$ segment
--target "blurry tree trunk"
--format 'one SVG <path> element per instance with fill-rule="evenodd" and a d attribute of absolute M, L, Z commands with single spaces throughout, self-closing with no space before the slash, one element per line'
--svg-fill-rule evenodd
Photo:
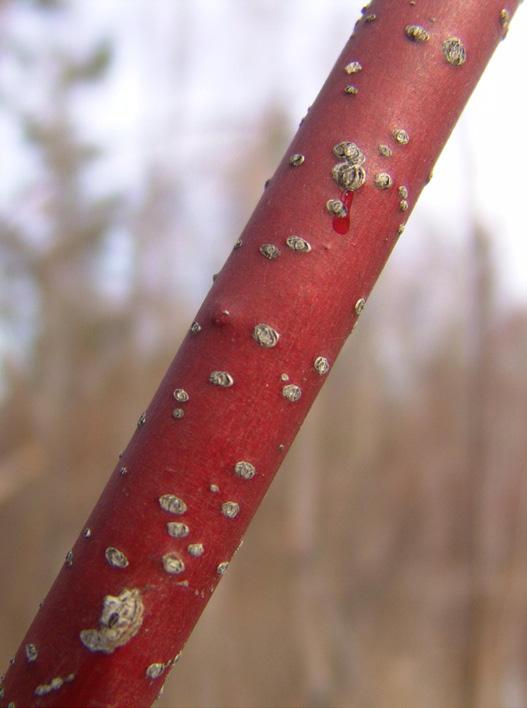
<path fill-rule="evenodd" d="M 307 708 L 321 708 L 328 705 L 332 692 L 332 673 L 327 650 L 328 626 L 326 609 L 324 605 L 324 586 L 333 586 L 331 580 L 325 576 L 322 564 L 317 552 L 320 530 L 325 523 L 320 513 L 324 484 L 321 478 L 319 432 L 322 416 L 321 407 L 315 407 L 306 421 L 298 444 L 295 449 L 295 460 L 300 472 L 289 484 L 289 510 L 290 558 L 296 570 L 291 604 L 296 628 L 296 638 L 302 673 L 302 682 L 299 686 L 298 703 Z"/>
<path fill-rule="evenodd" d="M 465 674 L 467 691 L 466 704 L 468 708 L 486 707 L 486 685 L 485 658 L 493 653 L 493 645 L 489 636 L 489 623 L 494 615 L 490 610 L 495 596 L 492 582 L 495 560 L 487 542 L 487 530 L 492 524 L 487 496 L 489 487 L 489 435 L 492 430 L 492 423 L 488 416 L 493 376 L 493 341 L 491 337 L 494 297 L 493 271 L 490 251 L 491 245 L 490 236 L 485 227 L 475 219 L 473 225 L 470 243 L 471 306 L 469 316 L 469 364 L 467 426 L 468 424 L 467 513 L 466 545 L 468 554 L 469 579 L 466 646 L 467 668 Z"/>

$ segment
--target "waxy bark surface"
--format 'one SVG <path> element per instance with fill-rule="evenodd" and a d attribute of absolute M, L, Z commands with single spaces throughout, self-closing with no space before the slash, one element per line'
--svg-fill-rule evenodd
<path fill-rule="evenodd" d="M 516 0 L 431 0 L 376 0 L 368 7 L 294 139 L 196 317 L 196 324 L 186 337 L 60 573 L 31 626 L 2 685 L 1 706 L 150 706 L 227 565 L 327 375 L 325 359 L 331 366 L 352 328 L 451 130 L 517 6 Z M 365 170 L 365 183 L 354 191 L 337 184 L 331 173 L 337 163 L 348 162 L 346 174 L 357 187 Z M 344 141 L 356 144 L 366 159 L 341 159 L 334 154 L 334 146 Z M 330 199 L 342 201 L 348 216 L 333 217 L 325 206 Z"/>

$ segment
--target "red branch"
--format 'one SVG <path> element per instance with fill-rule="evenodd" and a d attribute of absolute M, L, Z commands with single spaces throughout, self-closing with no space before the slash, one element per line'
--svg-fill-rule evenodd
<path fill-rule="evenodd" d="M 262 197 L 254 213 L 210 291 L 182 345 L 16 655 L 3 684 L 1 706 L 150 706 L 241 540 L 248 525 L 365 302 L 447 138 L 517 6 L 517 0 L 375 0 L 367 8 Z"/>

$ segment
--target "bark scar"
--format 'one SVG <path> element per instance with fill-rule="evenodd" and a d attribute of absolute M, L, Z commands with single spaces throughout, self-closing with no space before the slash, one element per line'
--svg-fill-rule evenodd
<path fill-rule="evenodd" d="M 137 634 L 143 622 L 144 608 L 140 591 L 136 589 L 124 589 L 118 596 L 106 595 L 103 601 L 103 607 L 99 621 L 100 629 L 85 629 L 80 632 L 80 639 L 84 646 L 91 651 L 111 654 L 117 648 L 124 645 Z"/>

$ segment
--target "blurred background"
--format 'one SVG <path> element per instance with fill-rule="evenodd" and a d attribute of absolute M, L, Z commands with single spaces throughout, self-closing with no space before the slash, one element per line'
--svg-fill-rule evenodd
<path fill-rule="evenodd" d="M 159 706 L 175 707 L 527 708 L 527 249 L 524 207 L 527 107 L 519 90 L 527 66 L 524 51 L 527 15 L 520 11 L 467 109 L 381 279 L 239 552 L 168 682 Z M 0 0 L 0 666 L 7 664 L 135 426 L 194 314 L 283 152 L 350 33 L 361 6 L 352 0 Z"/>

